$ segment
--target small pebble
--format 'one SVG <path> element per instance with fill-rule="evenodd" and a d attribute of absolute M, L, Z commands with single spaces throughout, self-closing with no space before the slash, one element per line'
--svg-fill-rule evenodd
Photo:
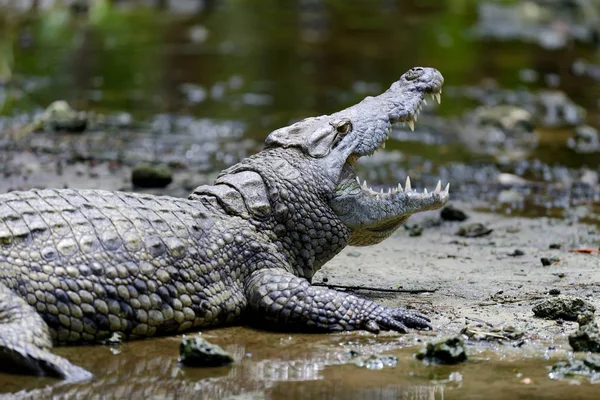
<path fill-rule="evenodd" d="M 549 266 L 555 263 L 560 261 L 561 260 L 557 257 L 542 257 L 540 260 L 543 266 Z"/>

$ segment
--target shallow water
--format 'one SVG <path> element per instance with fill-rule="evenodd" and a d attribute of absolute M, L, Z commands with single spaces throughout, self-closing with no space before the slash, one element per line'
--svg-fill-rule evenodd
<path fill-rule="evenodd" d="M 421 345 L 397 334 L 376 335 L 361 333 L 318 335 L 286 334 L 267 332 L 240 327 L 206 331 L 203 336 L 232 353 L 237 361 L 230 367 L 200 369 L 179 366 L 177 360 L 180 337 L 130 342 L 117 347 L 101 346 L 56 349 L 58 353 L 93 372 L 95 376 L 90 382 L 64 383 L 58 380 L 0 375 L 0 391 L 24 390 L 18 395 L 24 398 L 46 398 L 53 396 L 80 398 L 146 398 L 150 399 L 201 398 L 250 398 L 297 399 L 316 398 L 441 400 L 446 399 L 594 399 L 598 389 L 584 379 L 555 381 L 548 378 L 548 366 L 565 357 L 564 352 L 548 352 L 546 357 L 532 354 L 527 348 L 516 350 L 508 343 L 501 356 L 484 348 L 471 348 L 470 362 L 455 366 L 427 366 L 412 357 Z M 399 357 L 398 365 L 377 370 L 370 370 L 353 365 L 347 353 L 351 350 L 364 354 L 390 354 Z"/>
<path fill-rule="evenodd" d="M 103 113 L 127 112 L 139 124 L 131 128 L 94 133 L 75 139 L 68 135 L 28 137 L 27 146 L 38 148 L 53 166 L 56 160 L 45 154 L 93 154 L 84 160 L 116 160 L 125 164 L 140 160 L 167 161 L 187 168 L 194 173 L 213 173 L 258 150 L 267 133 L 302 117 L 333 112 L 355 103 L 367 95 L 381 93 L 408 68 L 418 65 L 437 66 L 445 76 L 446 94 L 440 107 L 430 107 L 432 116 L 455 117 L 479 104 L 451 89 L 478 86 L 492 79 L 502 88 L 536 90 L 559 78 L 559 88 L 588 111 L 587 123 L 600 128 L 600 83 L 592 78 L 571 73 L 574 61 L 582 59 L 600 65 L 599 53 L 593 46 L 577 43 L 552 51 L 531 43 L 476 39 L 469 32 L 478 20 L 477 1 L 383 1 L 375 8 L 372 1 L 316 1 L 297 9 L 271 0 L 218 2 L 199 13 L 173 13 L 154 8 L 98 7 L 88 16 L 73 16 L 61 8 L 32 13 L 15 13 L 0 10 L 0 96 L 0 115 L 26 119 L 56 99 L 65 99 L 77 108 Z M 549 380 L 547 366 L 552 363 L 539 353 L 528 355 L 509 348 L 499 352 L 476 350 L 469 363 L 452 367 L 428 367 L 413 358 L 412 339 L 394 335 L 377 337 L 365 334 L 306 335 L 271 333 L 240 327 L 205 332 L 206 337 L 236 355 L 234 367 L 204 370 L 179 367 L 177 361 L 179 337 L 127 343 L 117 347 L 98 346 L 56 349 L 60 354 L 96 374 L 92 382 L 60 383 L 56 380 L 0 375 L 0 392 L 24 390 L 23 397 L 142 398 L 217 398 L 241 395 L 247 398 L 466 399 L 570 399 L 597 398 L 598 388 L 584 381 L 578 383 Z M 500 187 L 484 184 L 487 171 L 491 174 L 503 169 L 489 157 L 466 150 L 462 144 L 439 133 L 418 130 L 416 134 L 397 128 L 385 151 L 362 163 L 359 173 L 375 186 L 411 175 L 414 187 L 433 186 L 440 177 L 452 183 L 455 196 L 493 201 Z M 578 155 L 564 145 L 571 129 L 541 129 L 540 146 L 527 157 L 551 166 L 598 169 L 599 154 Z M 599 224 L 598 189 L 575 196 L 570 189 L 552 199 L 552 188 L 524 202 L 523 209 L 511 209 L 512 214 L 563 216 L 573 197 L 591 206 L 587 221 Z M 346 363 L 348 350 L 398 355 L 397 367 L 372 372 Z M 525 70 L 535 70 L 539 79 L 527 83 L 520 78 Z M 534 166 L 523 169 L 541 182 Z M 508 207 L 490 207 L 502 213 Z"/>

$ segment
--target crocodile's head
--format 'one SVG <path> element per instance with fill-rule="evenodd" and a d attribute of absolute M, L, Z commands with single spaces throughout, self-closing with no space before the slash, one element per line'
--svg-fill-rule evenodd
<path fill-rule="evenodd" d="M 432 192 L 419 192 L 413 191 L 408 177 L 404 188 L 399 184 L 388 190 L 377 193 L 369 189 L 365 181 L 362 185 L 354 170 L 354 166 L 360 157 L 371 155 L 380 148 L 384 148 L 393 124 L 404 123 L 412 129 L 426 97 L 439 101 L 444 77 L 435 69 L 417 67 L 409 70 L 384 93 L 376 97 L 368 97 L 358 104 L 331 115 L 309 118 L 271 133 L 266 141 L 267 147 L 296 147 L 316 161 L 315 165 L 332 183 L 333 192 L 328 200 L 333 210 L 350 230 L 349 245 L 368 245 L 378 243 L 389 236 L 413 213 L 440 208 L 449 199 L 448 186 L 442 191 L 440 182 Z"/>

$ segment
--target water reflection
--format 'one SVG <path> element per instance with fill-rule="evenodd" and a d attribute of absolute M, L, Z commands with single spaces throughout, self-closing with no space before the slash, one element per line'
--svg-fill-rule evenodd
<path fill-rule="evenodd" d="M 62 348 L 57 351 L 96 374 L 92 381 L 72 383 L 40 378 L 0 376 L 0 389 L 5 392 L 25 388 L 14 395 L 18 398 L 48 398 L 53 396 L 73 398 L 206 398 L 215 399 L 247 394 L 272 398 L 315 398 L 353 398 L 360 399 L 375 398 L 438 399 L 443 398 L 443 388 L 438 384 L 427 385 L 422 381 L 393 384 L 389 377 L 378 378 L 372 381 L 363 378 L 365 370 L 350 364 L 340 375 L 335 369 L 351 361 L 346 354 L 348 345 L 366 354 L 399 347 L 399 343 L 393 338 L 373 340 L 360 334 L 342 335 L 297 335 L 282 337 L 278 334 L 250 330 L 243 328 L 230 328 L 219 331 L 211 340 L 236 343 L 222 346 L 237 359 L 231 367 L 198 369 L 181 367 L 177 362 L 178 338 L 169 338 L 126 343 L 116 348 L 103 346 L 80 348 Z M 351 344 L 345 344 L 348 338 L 357 337 Z M 400 381 L 406 381 L 406 376 L 400 376 Z"/>

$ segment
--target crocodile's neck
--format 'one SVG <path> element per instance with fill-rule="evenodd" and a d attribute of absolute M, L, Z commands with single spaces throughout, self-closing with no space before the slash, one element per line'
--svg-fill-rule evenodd
<path fill-rule="evenodd" d="M 303 156 L 301 152 L 293 148 L 286 149 L 279 148 L 265 150 L 240 162 L 222 173 L 214 185 L 198 187 L 189 198 L 196 200 L 202 198 L 220 206 L 223 211 L 246 219 L 273 242 L 278 245 L 297 275 L 310 279 L 319 268 L 343 249 L 346 245 L 349 234 L 348 230 L 338 218 L 328 204 L 334 189 L 333 184 L 323 177 L 313 159 Z"/>

